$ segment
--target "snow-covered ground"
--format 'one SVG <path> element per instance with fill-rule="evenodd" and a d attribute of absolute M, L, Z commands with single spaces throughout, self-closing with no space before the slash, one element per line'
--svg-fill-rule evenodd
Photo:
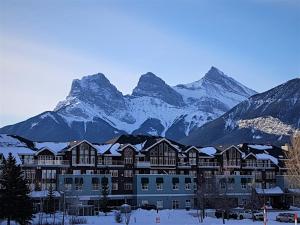
<path fill-rule="evenodd" d="M 139 209 L 132 212 L 129 224 L 134 225 L 155 225 L 159 224 L 164 225 L 198 225 L 202 224 L 209 225 L 214 225 L 223 224 L 222 219 L 218 219 L 214 217 L 214 211 L 206 210 L 207 216 L 201 224 L 197 215 L 197 211 L 193 210 L 188 211 L 184 210 L 160 210 L 158 213 L 154 210 L 145 210 Z M 110 212 L 107 216 L 102 215 L 96 216 L 87 216 L 83 217 L 87 220 L 87 224 L 94 224 L 113 225 L 120 224 L 115 221 L 114 212 Z M 236 220 L 232 219 L 228 220 L 226 218 L 225 224 L 233 225 L 237 224 L 252 225 L 258 225 L 263 224 L 263 221 L 253 221 L 249 219 L 240 220 Z M 274 220 L 280 211 L 268 211 L 268 220 L 267 225 L 287 224 L 289 223 L 281 223 Z M 44 214 L 43 219 L 44 223 L 46 220 L 51 224 L 53 220 L 48 217 L 47 220 Z M 57 214 L 56 218 L 56 222 L 61 221 L 62 216 Z M 300 215 L 300 209 L 292 210 L 288 211 L 291 213 L 297 212 Z M 36 224 L 38 223 L 38 214 L 33 222 Z M 64 224 L 68 224 L 68 218 L 65 219 L 66 223 Z M 4 220 L 1 224 L 2 225 L 6 224 Z M 125 224 L 124 220 L 120 225 Z"/>

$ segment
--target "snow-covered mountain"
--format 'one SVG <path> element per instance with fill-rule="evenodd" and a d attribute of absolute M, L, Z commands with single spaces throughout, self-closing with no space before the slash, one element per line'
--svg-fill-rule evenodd
<path fill-rule="evenodd" d="M 290 141 L 290 136 L 296 132 L 300 131 L 300 78 L 296 78 L 263 93 L 257 94 L 242 102 L 220 117 L 210 122 L 199 128 L 194 129 L 188 137 L 183 140 L 184 143 L 196 145 L 202 145 L 211 144 L 220 145 L 244 143 L 262 143 L 283 144 Z"/>
<path fill-rule="evenodd" d="M 244 86 L 226 75 L 215 67 L 212 67 L 203 78 L 198 81 L 188 84 L 172 87 L 167 84 L 160 78 L 150 72 L 141 76 L 137 85 L 134 89 L 132 94 L 124 96 L 103 74 L 98 74 L 86 76 L 79 80 L 74 80 L 69 94 L 66 99 L 58 103 L 54 110 L 46 112 L 19 123 L 1 128 L 0 133 L 4 133 L 20 135 L 33 140 L 40 141 L 67 141 L 77 139 L 86 139 L 95 142 L 105 141 L 119 135 L 127 133 L 138 134 L 145 134 L 165 136 L 174 140 L 179 140 L 187 136 L 191 130 L 201 126 L 206 123 L 220 116 L 239 103 L 257 92 Z"/>

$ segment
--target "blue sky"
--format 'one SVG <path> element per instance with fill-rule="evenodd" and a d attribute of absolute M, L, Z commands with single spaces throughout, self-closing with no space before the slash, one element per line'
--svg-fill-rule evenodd
<path fill-rule="evenodd" d="M 242 1 L 236 0 L 199 0 L 166 0 L 162 1 L 154 0 L 99 0 L 95 1 L 91 0 L 13 1 L 0 0 L 0 126 L 15 123 L 47 110 L 52 110 L 59 100 L 63 100 L 68 93 L 72 80 L 90 74 L 101 72 L 124 94 L 130 93 L 138 81 L 139 76 L 148 71 L 155 73 L 171 85 L 199 80 L 208 70 L 213 65 L 247 86 L 261 92 L 300 75 L 300 2 L 296 0 L 246 0 Z"/>

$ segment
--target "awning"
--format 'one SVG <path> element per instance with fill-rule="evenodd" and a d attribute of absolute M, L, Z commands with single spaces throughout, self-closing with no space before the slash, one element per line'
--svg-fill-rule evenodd
<path fill-rule="evenodd" d="M 173 177 L 172 180 L 173 185 L 174 184 L 179 183 L 179 178 L 177 177 Z"/>
<path fill-rule="evenodd" d="M 161 177 L 157 177 L 156 179 L 156 183 L 163 183 L 163 178 Z"/>
<path fill-rule="evenodd" d="M 149 183 L 149 178 L 143 177 L 141 179 L 141 183 L 143 183 L 144 184 Z"/>
<path fill-rule="evenodd" d="M 191 183 L 191 178 L 187 177 L 186 179 L 185 177 L 185 183 Z"/>

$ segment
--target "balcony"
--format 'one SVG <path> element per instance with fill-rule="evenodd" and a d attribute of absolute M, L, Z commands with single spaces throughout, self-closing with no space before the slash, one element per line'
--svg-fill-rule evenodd
<path fill-rule="evenodd" d="M 219 167 L 219 163 L 217 162 L 199 162 L 198 165 L 198 167 L 203 168 L 218 168 Z"/>
<path fill-rule="evenodd" d="M 54 166 L 52 167 L 57 166 L 69 166 L 69 160 L 24 160 L 22 163 L 23 166 Z"/>
<path fill-rule="evenodd" d="M 177 164 L 178 168 L 191 168 L 191 164 L 188 162 L 178 162 Z"/>
<path fill-rule="evenodd" d="M 150 168 L 151 166 L 149 161 L 138 161 L 135 163 L 135 167 L 138 168 Z"/>
<path fill-rule="evenodd" d="M 235 162 L 237 161 L 224 161 L 223 163 L 223 167 L 232 168 L 237 168 L 241 167 L 241 165 L 240 161 Z"/>
<path fill-rule="evenodd" d="M 122 160 L 113 160 L 111 161 L 105 161 L 101 163 L 98 163 L 97 166 L 100 167 L 124 167 L 124 161 Z"/>
<path fill-rule="evenodd" d="M 265 163 L 243 163 L 242 166 L 243 168 L 250 169 L 266 169 L 266 168 L 270 169 L 274 168 L 271 164 Z"/>

